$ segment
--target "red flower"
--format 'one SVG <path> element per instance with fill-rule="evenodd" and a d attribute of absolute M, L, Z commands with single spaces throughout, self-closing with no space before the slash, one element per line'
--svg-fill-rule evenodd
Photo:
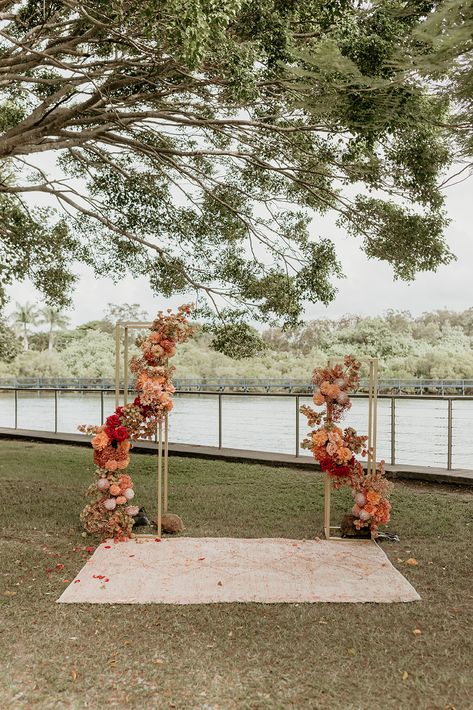
<path fill-rule="evenodd" d="M 115 428 L 110 426 L 105 429 L 106 434 L 109 438 L 114 441 L 121 442 L 127 440 L 129 437 L 129 433 L 126 427 L 122 426 L 119 426 Z"/>
<path fill-rule="evenodd" d="M 107 426 L 111 428 L 115 428 L 121 426 L 121 422 L 120 417 L 116 414 L 114 414 L 108 417 L 107 416 L 106 422 Z"/>

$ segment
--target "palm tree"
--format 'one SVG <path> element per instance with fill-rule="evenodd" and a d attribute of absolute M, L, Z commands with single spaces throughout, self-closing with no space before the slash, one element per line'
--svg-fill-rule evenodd
<path fill-rule="evenodd" d="M 48 324 L 48 350 L 52 350 L 54 343 L 54 330 L 65 328 L 69 323 L 69 318 L 63 314 L 62 310 L 49 306 L 44 306 L 41 310 L 41 316 L 42 314 L 41 322 Z"/>
<path fill-rule="evenodd" d="M 27 302 L 22 305 L 17 302 L 15 311 L 12 313 L 11 318 L 16 330 L 21 334 L 23 341 L 23 347 L 24 351 L 27 351 L 29 347 L 29 341 L 28 339 L 31 327 L 37 324 L 39 319 L 39 312 L 36 305 L 33 303 Z"/>

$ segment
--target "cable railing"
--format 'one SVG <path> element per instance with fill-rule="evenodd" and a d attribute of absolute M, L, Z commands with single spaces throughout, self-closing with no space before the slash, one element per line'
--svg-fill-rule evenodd
<path fill-rule="evenodd" d="M 287 378 L 240 378 L 221 377 L 209 378 L 178 378 L 174 380 L 177 390 L 188 392 L 225 392 L 229 391 L 242 392 L 287 392 L 297 394 L 311 393 L 313 386 L 309 381 Z M 388 394 L 428 394 L 473 396 L 473 379 L 422 379 L 380 378 L 377 391 Z M 47 389 L 51 388 L 92 391 L 96 389 L 112 390 L 115 386 L 114 378 L 75 378 L 15 377 L 0 377 L 0 389 L 10 388 L 29 389 Z M 368 380 L 361 379 L 360 392 L 368 390 Z"/>
<path fill-rule="evenodd" d="M 176 443 L 291 454 L 298 457 L 302 454 L 301 441 L 308 429 L 305 417 L 299 413 L 300 405 L 311 403 L 311 397 L 303 393 L 273 392 L 253 393 L 176 390 L 175 409 L 171 418 L 171 440 Z M 473 422 L 473 396 L 401 395 L 380 393 L 378 400 L 378 456 L 391 464 L 473 469 L 473 438 L 470 433 Z M 101 423 L 116 408 L 113 390 L 98 388 L 91 389 L 50 387 L 24 388 L 2 386 L 0 390 L 0 428 L 11 430 L 45 431 L 65 434 L 75 432 L 80 423 Z M 357 392 L 353 397 L 353 405 L 342 426 L 354 426 L 362 434 L 366 429 L 367 395 Z"/>

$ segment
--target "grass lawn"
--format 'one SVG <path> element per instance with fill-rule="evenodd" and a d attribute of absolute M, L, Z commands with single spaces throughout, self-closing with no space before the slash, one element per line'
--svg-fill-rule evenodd
<path fill-rule="evenodd" d="M 472 490 L 398 483 L 392 498 L 394 512 L 390 529 L 400 534 L 400 544 L 383 544 L 388 556 L 423 596 L 421 602 L 406 604 L 304 604 L 286 605 L 228 604 L 181 607 L 154 605 L 145 606 L 57 605 L 55 601 L 82 565 L 86 547 L 97 541 L 82 538 L 78 517 L 93 470 L 91 449 L 1 440 L 0 475 L 2 486 L 1 543 L 0 708 L 152 708 L 205 709 L 326 708 L 330 710 L 467 710 L 473 708 Z M 308 472 L 252 465 L 171 458 L 171 510 L 183 516 L 189 536 L 211 536 L 311 538 L 321 534 L 323 498 L 321 476 Z M 131 466 L 139 503 L 153 509 L 155 457 L 135 454 Z M 344 493 L 334 495 L 334 511 L 343 512 Z M 416 558 L 417 566 L 406 565 L 407 558 Z"/>

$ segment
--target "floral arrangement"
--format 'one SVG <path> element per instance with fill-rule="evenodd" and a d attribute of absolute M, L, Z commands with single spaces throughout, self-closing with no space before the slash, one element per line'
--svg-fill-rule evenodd
<path fill-rule="evenodd" d="M 349 393 L 357 389 L 359 383 L 361 363 L 349 355 L 344 358 L 343 364 L 338 364 L 331 368 L 315 368 L 311 382 L 315 385 L 313 397 L 314 404 L 325 409 L 317 412 L 310 406 L 301 406 L 301 412 L 307 417 L 309 426 L 316 427 L 302 443 L 302 447 L 311 450 L 321 469 L 329 475 L 335 488 L 348 484 L 352 489 L 354 505 L 352 510 L 355 528 L 369 527 L 372 534 L 376 535 L 379 525 L 389 522 L 391 508 L 389 496 L 392 485 L 385 477 L 384 460 L 379 463 L 375 472 L 366 471 L 355 455 L 367 456 L 367 437 L 358 435 L 354 428 L 348 427 L 342 430 L 337 424 L 351 405 Z"/>
<path fill-rule="evenodd" d="M 79 425 L 78 430 L 92 435 L 93 459 L 96 466 L 95 480 L 87 492 L 95 500 L 84 507 L 80 517 L 86 532 L 100 535 L 102 539 L 113 538 L 117 541 L 125 541 L 130 537 L 135 517 L 140 507 L 130 504 L 135 495 L 132 478 L 126 473 L 130 460 L 131 441 L 143 438 L 151 438 L 156 430 L 156 426 L 173 407 L 173 394 L 175 389 L 172 384 L 173 366 L 169 366 L 168 361 L 176 352 L 176 345 L 189 339 L 196 330 L 189 323 L 188 318 L 193 308 L 189 305 L 183 305 L 174 314 L 169 308 L 166 314 L 160 311 L 150 328 L 150 334 L 138 341 L 142 355 L 132 358 L 130 365 L 131 370 L 136 377 L 135 388 L 138 394 L 131 403 L 118 407 L 102 426 Z"/>

